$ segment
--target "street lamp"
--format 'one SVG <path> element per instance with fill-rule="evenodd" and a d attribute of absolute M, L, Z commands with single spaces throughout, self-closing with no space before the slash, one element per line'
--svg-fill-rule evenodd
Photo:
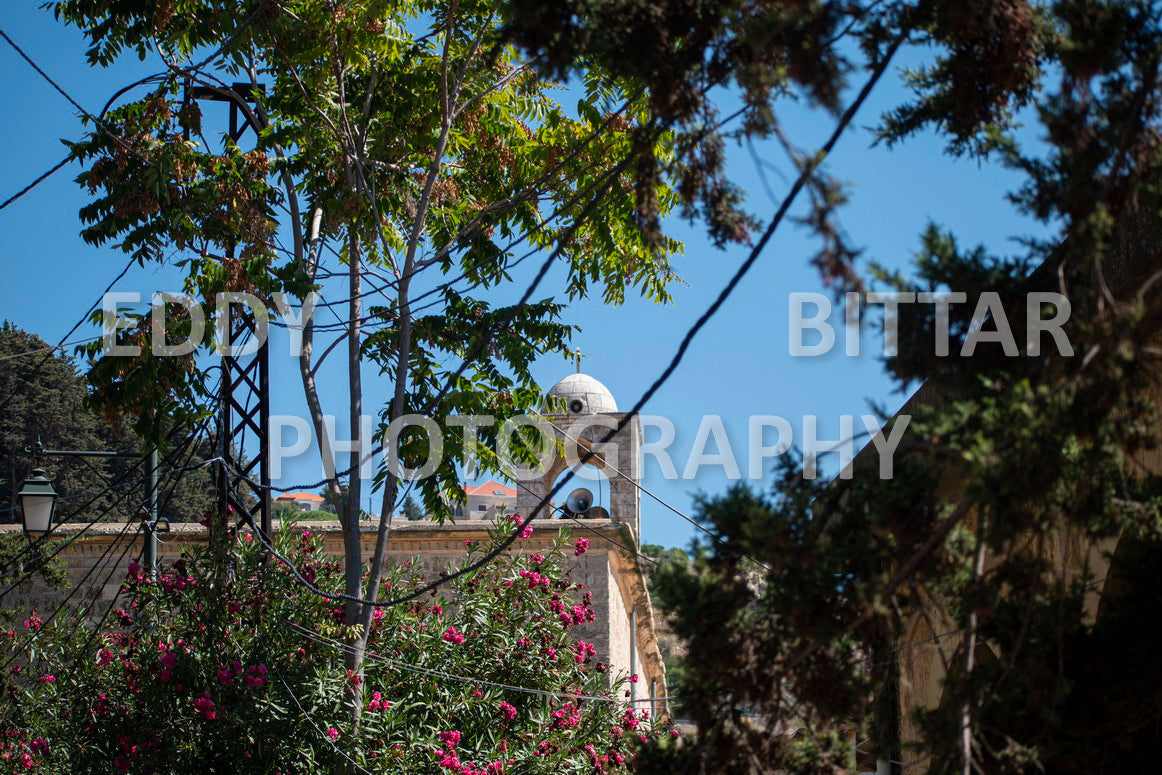
<path fill-rule="evenodd" d="M 25 480 L 22 488 L 18 494 L 21 507 L 24 532 L 30 535 L 48 533 L 53 525 L 56 501 L 58 496 L 43 468 L 35 468 Z"/>
<path fill-rule="evenodd" d="M 157 449 L 153 448 L 144 456 L 137 452 L 121 452 L 45 449 L 39 438 L 36 442 L 24 450 L 38 460 L 44 456 L 94 458 L 145 458 L 148 473 L 146 478 L 147 504 L 147 516 L 143 523 L 145 565 L 156 575 L 157 559 L 157 532 L 169 532 L 169 521 L 159 517 L 158 494 L 159 463 Z M 18 495 L 21 501 L 24 532 L 30 535 L 47 533 L 52 527 L 57 495 L 43 468 L 37 467 L 31 473 Z"/>

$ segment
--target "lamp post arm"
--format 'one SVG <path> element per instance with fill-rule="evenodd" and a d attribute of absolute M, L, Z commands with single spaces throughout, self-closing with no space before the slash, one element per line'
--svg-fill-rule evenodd
<path fill-rule="evenodd" d="M 144 522 L 144 557 L 146 565 L 155 581 L 157 574 L 157 531 L 159 516 L 158 502 L 159 462 L 157 448 L 152 448 L 145 454 L 134 451 L 46 450 L 39 436 L 35 443 L 24 448 L 25 452 L 32 455 L 37 461 L 42 457 L 69 457 L 92 458 L 144 459 L 147 465 L 146 489 L 147 493 L 147 517 Z"/>

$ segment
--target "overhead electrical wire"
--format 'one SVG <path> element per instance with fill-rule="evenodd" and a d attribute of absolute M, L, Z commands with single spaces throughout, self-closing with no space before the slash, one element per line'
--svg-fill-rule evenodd
<path fill-rule="evenodd" d="M 440 670 L 419 666 L 381 655 L 371 651 L 365 651 L 365 657 L 370 661 L 411 672 L 454 681 L 476 686 L 565 700 L 576 700 L 627 705 L 677 699 L 672 697 L 662 697 L 631 699 L 622 699 L 604 696 L 543 690 L 496 682 L 474 677 L 455 674 Z M 291 622 L 289 627 L 307 638 L 347 653 L 353 653 L 353 649 L 341 642 Z"/>
<path fill-rule="evenodd" d="M 756 262 L 797 197 L 817 168 L 830 153 L 884 72 L 905 38 L 900 36 L 894 40 L 853 101 L 845 110 L 827 141 L 804 167 L 763 232 L 744 260 L 708 307 L 687 331 L 667 366 L 616 425 L 606 433 L 599 443 L 607 443 L 619 433 L 669 379 L 683 360 L 692 341 L 721 308 Z M 524 529 L 576 474 L 571 469 L 505 539 L 478 560 L 408 594 L 388 600 L 376 601 L 342 593 L 324 593 L 292 569 L 296 578 L 314 592 L 328 598 L 375 607 L 385 607 L 409 602 L 461 576 L 476 570 L 496 558 L 515 542 Z M 528 300 L 546 274 L 551 263 L 562 252 L 560 244 L 550 255 L 510 316 L 507 325 Z M 479 349 L 479 343 L 447 383 L 435 401 L 459 378 Z M 277 551 L 248 519 L 268 551 Z M 583 465 L 596 456 L 591 449 L 578 462 Z M 628 158 L 612 170 L 617 175 L 630 162 Z M 595 200 L 586 208 L 583 219 L 594 206 Z M 487 333 L 479 339 L 481 344 L 486 341 Z M 286 563 L 285 558 L 275 554 L 277 559 Z"/>

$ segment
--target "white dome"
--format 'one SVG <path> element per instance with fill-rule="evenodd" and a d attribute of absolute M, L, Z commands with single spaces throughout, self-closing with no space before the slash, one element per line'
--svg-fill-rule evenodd
<path fill-rule="evenodd" d="M 610 391 L 600 381 L 586 374 L 576 373 L 567 376 L 554 385 L 549 391 L 549 395 L 564 399 L 565 405 L 564 410 L 567 414 L 575 415 L 617 412 L 617 405 Z"/>

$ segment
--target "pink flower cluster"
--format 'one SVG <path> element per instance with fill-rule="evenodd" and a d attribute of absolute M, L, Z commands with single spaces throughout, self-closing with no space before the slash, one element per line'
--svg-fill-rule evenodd
<path fill-rule="evenodd" d="M 390 702 L 386 700 L 382 699 L 382 694 L 379 691 L 373 692 L 371 701 L 367 704 L 367 710 L 371 712 L 377 712 L 387 710 L 390 706 Z"/>
<path fill-rule="evenodd" d="M 515 719 L 517 715 L 517 711 L 516 707 L 505 701 L 502 701 L 499 706 L 499 710 L 506 720 L 511 721 Z"/>
<path fill-rule="evenodd" d="M 553 729 L 568 729 L 577 726 L 581 721 L 580 710 L 574 706 L 572 702 L 567 702 L 562 707 L 555 710 L 550 714 L 553 721 Z"/>
<path fill-rule="evenodd" d="M 550 588 L 551 580 L 548 576 L 535 571 L 521 570 L 518 575 L 527 580 L 529 589 L 534 589 L 541 585 L 546 589 Z"/>
<path fill-rule="evenodd" d="M 595 612 L 588 603 L 588 597 L 586 605 L 576 605 L 569 609 L 560 601 L 559 596 L 550 601 L 550 608 L 558 617 L 564 627 L 568 627 L 594 621 L 596 617 Z"/>
<path fill-rule="evenodd" d="M 457 630 L 453 627 L 449 627 L 442 635 L 442 639 L 457 646 L 465 642 L 465 635 Z"/>
<path fill-rule="evenodd" d="M 583 641 L 579 641 L 574 644 L 575 653 L 575 659 L 576 663 L 581 664 L 585 662 L 590 656 L 594 656 L 597 650 L 594 644 Z"/>
<path fill-rule="evenodd" d="M 519 535 L 520 539 L 528 539 L 533 533 L 533 528 L 531 523 L 523 527 Z M 517 513 L 509 516 L 509 521 L 518 526 L 523 521 L 523 517 Z"/>
<path fill-rule="evenodd" d="M 616 751 L 612 751 L 608 754 L 598 755 L 595 748 L 591 744 L 587 744 L 582 748 L 591 759 L 593 766 L 600 771 L 605 771 L 608 766 L 612 763 L 619 765 L 624 763 L 625 757 Z"/>
<path fill-rule="evenodd" d="M 222 687 L 233 687 L 236 678 L 241 677 L 245 686 L 249 688 L 259 688 L 267 684 L 266 674 L 267 668 L 264 663 L 256 666 L 244 667 L 239 660 L 232 660 L 229 665 L 222 665 L 215 671 Z"/>
<path fill-rule="evenodd" d="M 442 749 L 436 752 L 439 766 L 458 775 L 501 775 L 504 770 L 504 761 L 496 760 L 485 767 L 478 767 L 470 762 L 461 762 L 455 751 L 461 740 L 461 734 L 457 729 L 440 733 L 439 738 L 442 744 Z M 509 759 L 510 765 L 513 760 Z"/>
<path fill-rule="evenodd" d="M 6 729 L 0 732 L 0 769 L 6 772 L 15 772 L 21 770 L 34 770 L 39 764 L 35 757 L 49 753 L 49 745 L 45 738 L 40 737 L 30 740 L 25 740 L 26 732 L 16 729 Z"/>
<path fill-rule="evenodd" d="M 190 576 L 186 571 L 185 560 L 179 559 L 173 563 L 170 569 L 164 574 L 159 576 L 158 580 L 161 584 L 167 593 L 179 592 L 193 586 L 197 583 L 194 577 Z M 139 577 L 139 580 L 145 580 L 144 577 Z"/>
<path fill-rule="evenodd" d="M 194 700 L 193 705 L 196 710 L 200 712 L 204 719 L 209 720 L 213 720 L 218 715 L 215 709 L 215 704 L 211 698 L 211 694 L 208 690 L 204 692 L 203 696 Z"/>
<path fill-rule="evenodd" d="M 574 549 L 574 555 L 579 557 L 587 552 L 589 548 L 589 540 L 585 538 L 580 538 L 575 542 Z"/>

